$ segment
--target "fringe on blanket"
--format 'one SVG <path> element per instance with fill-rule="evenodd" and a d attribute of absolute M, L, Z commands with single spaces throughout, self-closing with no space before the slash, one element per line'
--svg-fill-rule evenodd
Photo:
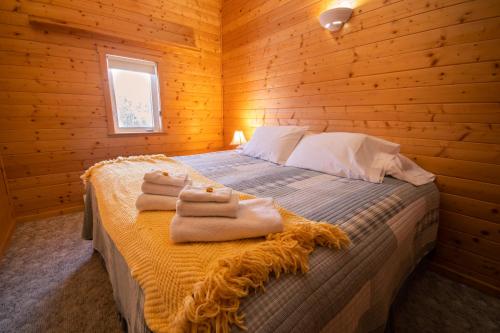
<path fill-rule="evenodd" d="M 318 245 L 336 249 L 340 249 L 348 247 L 350 243 L 348 236 L 339 227 L 324 223 L 298 223 L 291 226 L 285 232 L 268 235 L 266 240 L 253 249 L 234 257 L 219 260 L 210 270 L 204 280 L 194 284 L 192 295 L 186 297 L 180 310 L 169 320 L 170 326 L 168 331 L 177 332 L 229 332 L 233 323 L 242 329 L 246 329 L 244 322 L 244 316 L 238 312 L 241 297 L 246 297 L 251 289 L 264 289 L 264 284 L 273 273 L 277 279 L 283 273 L 307 272 L 309 268 L 309 255 Z"/>

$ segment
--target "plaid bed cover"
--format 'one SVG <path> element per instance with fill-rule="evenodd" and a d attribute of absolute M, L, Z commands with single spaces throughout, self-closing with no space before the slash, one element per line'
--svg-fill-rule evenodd
<path fill-rule="evenodd" d="M 399 261 L 413 261 L 402 265 L 402 270 L 410 270 L 395 275 L 406 277 L 414 266 L 434 244 L 438 218 L 439 194 L 434 183 L 418 187 L 387 176 L 381 184 L 377 184 L 337 177 L 314 171 L 291 167 L 286 167 L 239 154 L 234 151 L 220 152 L 177 157 L 177 159 L 190 165 L 206 176 L 234 189 L 261 197 L 273 197 L 282 206 L 311 220 L 324 221 L 341 226 L 351 236 L 352 244 L 348 251 L 333 251 L 318 247 L 310 258 L 310 270 L 307 274 L 285 275 L 278 280 L 270 279 L 264 292 L 257 292 L 243 300 L 241 308 L 245 316 L 249 332 L 318 332 L 330 325 L 334 319 L 351 318 L 359 323 L 351 323 L 352 331 L 383 329 L 389 305 L 386 300 L 383 310 L 354 306 L 352 311 L 363 309 L 363 313 L 351 313 L 346 316 L 344 308 L 356 299 L 369 297 L 363 301 L 378 307 L 382 302 L 373 295 L 363 296 L 361 292 L 374 278 L 388 261 L 398 255 L 398 242 L 394 230 L 387 222 L 418 200 L 424 201 L 425 212 L 412 229 L 413 237 L 409 245 L 413 254 L 408 258 L 400 257 Z M 380 297 L 391 301 L 400 285 L 394 285 L 392 289 Z M 423 241 L 420 236 L 430 229 L 432 234 Z M 393 285 L 402 281 L 394 281 Z"/>

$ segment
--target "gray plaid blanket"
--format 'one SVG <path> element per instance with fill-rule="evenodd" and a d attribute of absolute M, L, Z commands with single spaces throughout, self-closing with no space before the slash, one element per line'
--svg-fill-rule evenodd
<path fill-rule="evenodd" d="M 242 309 L 250 332 L 318 332 L 339 313 L 365 284 L 375 275 L 380 268 L 397 249 L 398 245 L 393 230 L 385 223 L 418 199 L 425 198 L 428 211 L 418 224 L 415 232 L 420 233 L 437 223 L 439 195 L 434 183 L 418 187 L 387 176 L 382 184 L 377 184 L 337 177 L 305 169 L 280 166 L 269 162 L 238 154 L 234 151 L 227 151 L 179 157 L 177 159 L 193 167 L 209 178 L 234 189 L 261 197 L 273 197 L 282 206 L 311 220 L 324 221 L 338 225 L 349 234 L 353 243 L 347 252 L 333 251 L 320 247 L 311 255 L 310 270 L 306 275 L 284 275 L 279 280 L 270 279 L 265 292 L 258 292 L 242 301 Z"/>
<path fill-rule="evenodd" d="M 282 206 L 311 220 L 322 221 L 338 225 L 349 234 L 353 244 L 345 251 L 334 251 L 319 246 L 310 257 L 310 269 L 307 274 L 283 275 L 277 280 L 272 277 L 266 285 L 265 292 L 259 291 L 242 300 L 240 309 L 245 316 L 248 332 L 318 332 L 322 330 L 337 332 L 360 332 L 383 330 L 387 318 L 388 308 L 401 283 L 425 253 L 434 246 L 438 217 L 439 193 L 433 183 L 419 187 L 388 177 L 380 184 L 342 178 L 299 168 L 286 167 L 238 154 L 233 151 L 178 157 L 177 159 L 193 167 L 209 178 L 240 191 L 262 197 L 273 197 Z M 128 267 L 101 226 L 92 230 L 93 221 L 99 221 L 99 215 L 92 191 L 92 186 L 88 186 L 83 236 L 90 240 L 94 234 L 94 246 L 104 255 L 118 304 L 129 324 L 129 332 L 150 332 L 142 316 L 143 295 L 137 283 L 126 272 Z"/>

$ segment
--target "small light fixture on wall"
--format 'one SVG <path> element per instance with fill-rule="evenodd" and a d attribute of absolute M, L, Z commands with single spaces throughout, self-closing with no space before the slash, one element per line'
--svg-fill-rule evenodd
<path fill-rule="evenodd" d="M 230 144 L 230 145 L 234 146 L 238 146 L 242 144 L 245 144 L 247 141 L 244 134 L 242 130 L 236 130 L 234 133 L 233 138 Z"/>
<path fill-rule="evenodd" d="M 352 14 L 352 8 L 346 7 L 336 7 L 338 8 L 333 8 L 325 11 L 321 13 L 319 19 L 320 23 L 324 28 L 329 30 L 333 32 L 333 31 L 337 31 L 341 29 L 344 24 L 348 21 Z"/>

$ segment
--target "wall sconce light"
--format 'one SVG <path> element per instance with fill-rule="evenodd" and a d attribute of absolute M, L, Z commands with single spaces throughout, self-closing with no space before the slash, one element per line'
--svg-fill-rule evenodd
<path fill-rule="evenodd" d="M 326 29 L 333 31 L 337 31 L 341 29 L 344 23 L 348 21 L 352 14 L 352 8 L 346 7 L 338 7 L 327 10 L 320 14 L 319 20 L 321 25 Z"/>
<path fill-rule="evenodd" d="M 235 145 L 237 146 L 243 144 L 245 144 L 247 141 L 243 132 L 244 131 L 238 130 L 237 129 L 234 133 L 233 138 L 230 144 L 230 145 L 235 146 Z"/>

